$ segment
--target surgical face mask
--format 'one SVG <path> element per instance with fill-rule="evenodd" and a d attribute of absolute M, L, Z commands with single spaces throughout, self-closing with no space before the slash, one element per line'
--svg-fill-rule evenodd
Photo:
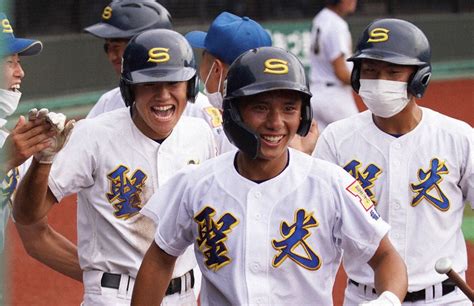
<path fill-rule="evenodd" d="M 4 119 L 14 113 L 18 106 L 19 101 L 21 97 L 21 92 L 2 89 L 0 89 L 0 118 Z"/>
<path fill-rule="evenodd" d="M 210 104 L 220 110 L 224 109 L 223 108 L 223 97 L 220 91 L 222 78 L 222 71 L 221 71 L 219 79 L 218 88 L 216 92 L 210 93 L 207 90 L 207 83 L 210 77 L 213 68 L 215 64 L 215 61 L 214 61 L 206 78 L 204 85 L 204 93 L 208 98 Z"/>
<path fill-rule="evenodd" d="M 386 118 L 392 117 L 400 112 L 405 108 L 409 101 L 407 90 L 407 82 L 392 81 L 376 79 L 375 80 L 369 79 L 360 79 L 360 86 L 359 93 L 364 103 L 373 114 L 379 117 Z"/>

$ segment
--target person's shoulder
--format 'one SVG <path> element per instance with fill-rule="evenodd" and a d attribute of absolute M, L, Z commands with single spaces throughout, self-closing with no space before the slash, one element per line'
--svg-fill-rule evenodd
<path fill-rule="evenodd" d="M 131 119 L 130 115 L 130 111 L 128 107 L 125 107 L 117 109 L 104 113 L 103 113 L 96 117 L 91 118 L 87 118 L 79 121 L 80 123 L 88 128 L 99 130 L 106 129 L 120 129 L 120 125 L 121 126 L 128 123 Z"/>
<path fill-rule="evenodd" d="M 121 99 L 121 94 L 119 86 L 108 91 L 101 95 L 98 101 L 100 101 L 111 100 L 109 99 L 120 97 Z"/>
<path fill-rule="evenodd" d="M 467 123 L 461 120 L 453 118 L 441 113 L 434 110 L 428 108 L 422 107 L 423 114 L 425 122 L 429 126 L 430 130 L 435 129 L 440 130 L 453 135 L 457 134 L 462 135 L 466 135 L 472 137 L 473 132 L 473 128 Z"/>
<path fill-rule="evenodd" d="M 328 125 L 323 132 L 327 134 L 333 134 L 342 137 L 352 137 L 352 135 L 359 133 L 363 130 L 366 130 L 368 126 L 372 125 L 372 116 L 370 111 L 367 110 L 362 112 L 358 113 L 346 118 L 333 122 Z"/>
<path fill-rule="evenodd" d="M 201 130 L 202 131 L 211 131 L 210 127 L 209 126 L 204 119 L 197 117 L 193 117 L 185 115 L 182 115 L 177 124 L 178 129 L 187 129 L 188 133 L 192 133 L 194 128 L 195 131 Z"/>

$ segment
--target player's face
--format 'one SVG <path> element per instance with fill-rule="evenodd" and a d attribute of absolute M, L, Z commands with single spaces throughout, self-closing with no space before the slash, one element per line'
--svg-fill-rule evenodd
<path fill-rule="evenodd" d="M 153 139 L 164 139 L 169 135 L 181 116 L 187 104 L 187 96 L 186 92 L 187 86 L 187 82 L 160 82 L 156 83 L 134 85 L 135 98 L 133 119 L 138 128 L 147 136 Z"/>
<path fill-rule="evenodd" d="M 121 63 L 124 51 L 127 45 L 128 41 L 129 40 L 123 39 L 106 39 L 104 45 L 104 51 L 106 52 L 108 60 L 112 65 L 116 74 L 120 75 L 121 71 Z"/>
<path fill-rule="evenodd" d="M 386 62 L 376 60 L 364 59 L 361 63 L 360 75 L 360 79 L 376 79 L 394 81 L 404 82 L 408 82 L 411 76 L 415 70 L 415 66 L 398 65 Z"/>
<path fill-rule="evenodd" d="M 20 63 L 20 58 L 17 53 L 13 55 L 8 56 L 3 59 L 3 89 L 11 90 L 14 91 L 20 88 L 21 82 L 25 75 Z"/>
<path fill-rule="evenodd" d="M 299 126 L 300 122 L 302 101 L 300 95 L 296 92 L 288 90 L 276 90 L 248 97 L 240 102 L 240 112 L 245 125 L 259 134 L 261 143 L 261 147 L 258 157 L 259 159 L 272 160 L 284 157 L 287 150 L 288 144 L 295 135 Z"/>

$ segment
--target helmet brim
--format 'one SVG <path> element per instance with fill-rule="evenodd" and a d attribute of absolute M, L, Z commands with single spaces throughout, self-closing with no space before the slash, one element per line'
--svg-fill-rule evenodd
<path fill-rule="evenodd" d="M 117 39 L 121 38 L 126 39 L 133 37 L 134 33 L 127 31 L 122 30 L 116 27 L 106 23 L 97 23 L 97 24 L 84 28 L 84 31 L 89 33 L 99 38 L 108 39 Z"/>
<path fill-rule="evenodd" d="M 131 84 L 156 83 L 157 82 L 173 82 L 188 81 L 196 75 L 196 70 L 189 67 L 177 69 L 175 68 L 171 69 L 163 68 L 158 69 L 154 68 L 150 69 L 145 69 L 131 72 L 131 79 L 127 81 Z"/>
<path fill-rule="evenodd" d="M 255 95 L 261 93 L 277 90 L 290 90 L 298 92 L 307 95 L 309 98 L 313 95 L 306 88 L 300 85 L 293 82 L 280 80 L 281 81 L 274 81 L 260 82 L 256 84 L 252 84 L 241 88 L 236 90 L 230 95 L 225 97 L 230 99 L 239 97 Z"/>
<path fill-rule="evenodd" d="M 365 59 L 369 59 L 387 62 L 399 65 L 406 65 L 421 66 L 429 64 L 416 58 L 411 58 L 399 53 L 386 51 L 386 50 L 371 49 L 369 50 L 363 50 L 357 53 L 353 56 L 348 58 L 347 61 L 356 62 Z"/>

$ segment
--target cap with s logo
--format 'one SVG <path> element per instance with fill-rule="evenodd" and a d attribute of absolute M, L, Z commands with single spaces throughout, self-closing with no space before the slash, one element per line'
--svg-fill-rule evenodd
<path fill-rule="evenodd" d="M 0 51 L 1 56 L 7 56 L 15 54 L 22 56 L 26 56 L 35 55 L 40 53 L 42 49 L 42 45 L 41 41 L 22 38 L 16 38 L 14 34 L 12 26 L 10 22 L 4 13 L 0 13 L 1 29 L 0 37 L 1 53 Z"/>

